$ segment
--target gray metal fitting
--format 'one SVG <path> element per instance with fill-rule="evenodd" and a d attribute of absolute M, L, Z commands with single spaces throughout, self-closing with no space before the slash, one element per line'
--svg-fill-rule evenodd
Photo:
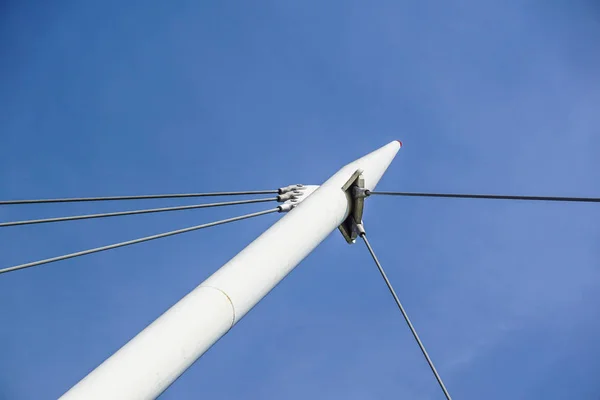
<path fill-rule="evenodd" d="M 278 195 L 277 197 L 277 201 L 280 202 L 285 202 L 285 201 L 293 199 L 300 195 L 300 192 L 286 192 L 286 193 Z"/>
<path fill-rule="evenodd" d="M 352 187 L 352 192 L 353 198 L 357 199 L 358 198 L 365 198 L 369 196 L 370 196 L 370 191 L 367 189 L 361 188 L 357 186 L 353 186 L 355 187 Z"/>
<path fill-rule="evenodd" d="M 356 228 L 359 235 L 360 236 L 367 234 L 362 223 L 359 224 L 356 224 Z"/>
<path fill-rule="evenodd" d="M 303 190 L 305 189 L 304 185 L 300 184 L 294 184 L 296 185 L 291 185 L 284 187 L 278 189 L 278 193 L 281 194 L 296 190 Z"/>
<path fill-rule="evenodd" d="M 285 204 L 279 205 L 278 208 L 278 212 L 287 212 L 292 210 L 296 205 L 297 204 L 286 203 Z"/>

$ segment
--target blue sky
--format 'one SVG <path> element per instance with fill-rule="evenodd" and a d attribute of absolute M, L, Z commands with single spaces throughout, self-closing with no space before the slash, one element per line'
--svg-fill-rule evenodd
<path fill-rule="evenodd" d="M 239 2 L 150 1 L 4 2 L 0 16 L 0 199 L 270 189 L 297 182 L 318 184 L 344 164 L 396 138 L 405 144 L 378 188 L 389 190 L 600 196 L 600 94 L 598 38 L 600 34 L 600 8 L 595 1 L 422 1 L 414 2 L 305 1 Z M 368 199 L 365 221 L 372 243 L 455 399 L 598 399 L 600 395 L 600 321 L 597 316 L 600 303 L 600 209 L 595 205 L 386 198 Z M 165 399 L 208 397 L 220 399 L 376 399 L 380 398 L 439 399 L 442 395 L 363 245 L 348 246 L 336 232 L 161 397 Z M 267 228 L 278 216 L 267 217 L 0 276 L 0 399 L 55 399 Z M 267 205 L 0 229 L 0 263 L 2 267 L 262 209 Z M 6 220 L 190 203 L 178 201 L 0 207 L 0 220 Z"/>

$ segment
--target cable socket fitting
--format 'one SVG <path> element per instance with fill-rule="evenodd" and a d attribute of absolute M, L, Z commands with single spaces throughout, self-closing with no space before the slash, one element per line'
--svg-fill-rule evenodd
<path fill-rule="evenodd" d="M 278 195 L 277 197 L 277 201 L 280 202 L 284 202 L 290 200 L 296 199 L 303 194 L 302 193 L 302 192 L 298 190 L 292 190 L 294 191 L 289 191 L 283 194 Z"/>
<path fill-rule="evenodd" d="M 302 184 L 294 184 L 296 185 L 291 185 L 277 189 L 279 194 L 284 194 L 289 192 L 291 191 L 300 190 L 304 190 L 305 188 L 306 187 Z"/>
<path fill-rule="evenodd" d="M 365 229 L 363 225 L 363 223 L 358 223 L 360 224 L 356 224 L 356 229 L 359 236 L 367 235 Z"/>
<path fill-rule="evenodd" d="M 278 211 L 279 213 L 291 211 L 294 207 L 295 208 L 297 204 L 287 203 L 283 204 L 278 206 Z"/>
<path fill-rule="evenodd" d="M 363 198 L 369 197 L 371 193 L 368 189 L 365 189 L 357 186 L 353 186 L 352 189 L 352 195 L 354 199 Z"/>
<path fill-rule="evenodd" d="M 292 185 L 298 187 L 277 196 L 278 201 L 283 203 L 278 208 L 279 212 L 286 212 L 290 211 L 296 207 L 301 203 L 314 192 L 317 190 L 319 186 L 313 185 Z"/>

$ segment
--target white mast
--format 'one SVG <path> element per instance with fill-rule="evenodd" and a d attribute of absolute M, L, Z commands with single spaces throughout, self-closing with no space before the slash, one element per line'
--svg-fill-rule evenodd
<path fill-rule="evenodd" d="M 61 397 L 65 400 L 116 400 L 153 399 L 157 397 L 264 297 L 335 229 L 345 224 L 344 235 L 351 238 L 348 221 L 357 215 L 353 208 L 354 200 L 351 195 L 349 186 L 360 177 L 360 185 L 366 189 L 373 190 L 400 148 L 402 143 L 395 141 L 345 166 L 248 246 L 136 336 Z"/>

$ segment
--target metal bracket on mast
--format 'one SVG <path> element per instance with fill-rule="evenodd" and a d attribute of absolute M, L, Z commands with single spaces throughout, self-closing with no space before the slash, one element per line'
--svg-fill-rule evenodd
<path fill-rule="evenodd" d="M 352 244 L 356 242 L 356 238 L 360 235 L 360 230 L 358 225 L 362 224 L 362 219 L 364 207 L 364 200 L 367 195 L 364 187 L 365 183 L 362 175 L 363 171 L 360 169 L 357 169 L 347 182 L 343 185 L 342 190 L 347 193 L 347 196 L 350 201 L 350 212 L 347 218 L 338 228 L 348 244 Z"/>

